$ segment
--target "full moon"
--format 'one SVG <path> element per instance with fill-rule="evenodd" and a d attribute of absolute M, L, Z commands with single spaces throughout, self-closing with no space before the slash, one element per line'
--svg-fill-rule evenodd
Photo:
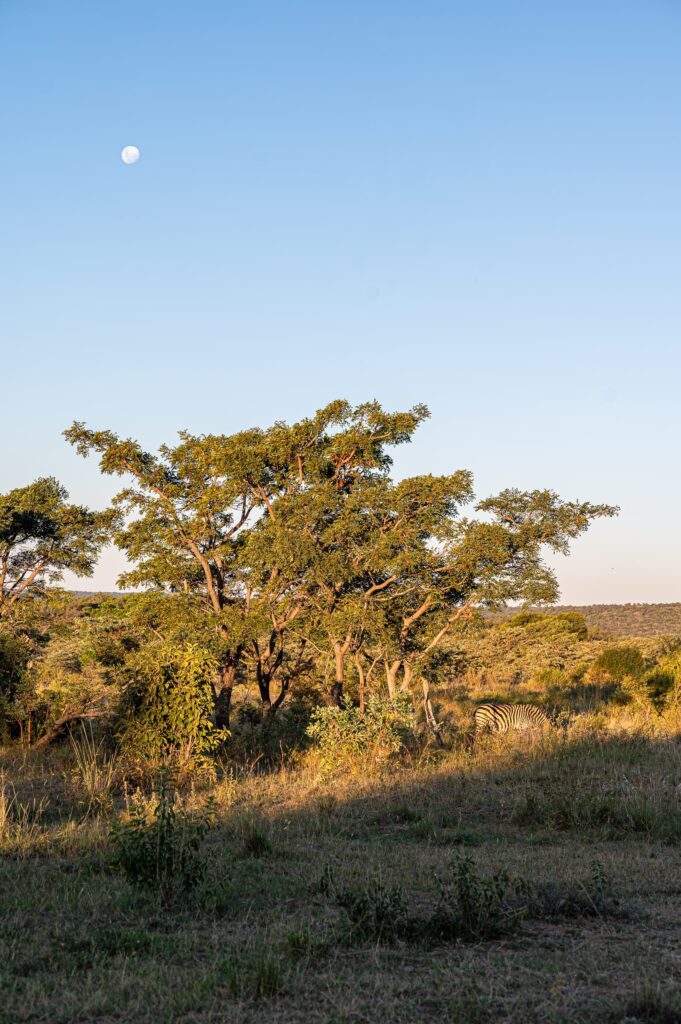
<path fill-rule="evenodd" d="M 139 160 L 140 152 L 136 146 L 126 146 L 121 153 L 121 158 L 125 164 L 134 164 Z"/>

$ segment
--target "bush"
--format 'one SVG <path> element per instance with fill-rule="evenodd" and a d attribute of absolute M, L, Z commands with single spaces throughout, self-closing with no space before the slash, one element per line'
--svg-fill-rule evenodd
<path fill-rule="evenodd" d="M 630 646 L 620 646 L 607 649 L 598 656 L 593 663 L 589 673 L 592 678 L 604 681 L 610 680 L 619 682 L 627 678 L 638 680 L 643 676 L 646 666 L 643 656 L 638 648 Z"/>
<path fill-rule="evenodd" d="M 226 730 L 216 728 L 212 720 L 214 699 L 211 685 L 216 673 L 216 665 L 211 653 L 196 645 L 188 644 L 178 648 L 168 645 L 140 649 L 129 664 L 134 676 L 126 691 L 118 730 L 123 752 L 153 768 L 161 762 L 170 763 L 179 769 L 200 770 L 212 767 L 209 757 L 228 736 Z"/>
<path fill-rule="evenodd" d="M 529 611 L 524 611 L 519 613 L 505 623 L 505 627 L 520 627 L 535 633 L 548 636 L 556 636 L 562 634 L 570 634 L 580 639 L 586 639 L 588 635 L 588 630 L 584 616 L 575 612 L 565 612 L 554 614 L 546 614 Z"/>
<path fill-rule="evenodd" d="M 172 776 L 164 771 L 160 776 L 155 794 L 156 801 L 151 822 L 146 807 L 140 802 L 134 805 L 128 822 L 115 822 L 110 834 L 114 849 L 114 864 L 131 883 L 157 892 L 165 902 L 169 902 L 177 893 L 190 891 L 202 879 L 205 869 L 205 862 L 201 855 L 201 846 L 207 832 L 213 823 L 215 814 L 213 804 L 209 801 L 201 814 L 191 815 L 176 809 L 177 798 Z"/>
<path fill-rule="evenodd" d="M 314 710 L 306 734 L 316 749 L 323 774 L 330 775 L 340 773 L 367 774 L 385 767 L 396 760 L 407 751 L 410 742 L 413 738 L 414 710 L 410 695 L 399 695 L 389 699 L 370 697 L 365 713 L 348 703 L 341 707 L 321 707 Z"/>
<path fill-rule="evenodd" d="M 306 731 L 310 721 L 310 708 L 304 701 L 294 698 L 282 707 L 274 717 L 263 720 L 262 708 L 246 703 L 240 705 L 235 713 L 228 751 L 230 759 L 243 764 L 252 765 L 256 762 L 261 770 L 268 770 L 280 765 L 301 751 L 306 744 Z"/>
<path fill-rule="evenodd" d="M 486 877 L 481 875 L 474 861 L 468 856 L 460 856 L 453 861 L 453 880 L 442 887 L 438 905 L 432 916 L 425 923 L 425 930 L 428 937 L 438 940 L 478 941 L 500 937 L 515 930 L 526 912 L 525 907 L 510 898 L 514 888 L 508 875 L 502 871 Z"/>
<path fill-rule="evenodd" d="M 650 693 L 652 699 L 659 708 L 665 705 L 671 706 L 677 704 L 681 701 L 681 650 L 675 649 L 661 657 L 656 666 L 644 675 L 644 681 Z"/>

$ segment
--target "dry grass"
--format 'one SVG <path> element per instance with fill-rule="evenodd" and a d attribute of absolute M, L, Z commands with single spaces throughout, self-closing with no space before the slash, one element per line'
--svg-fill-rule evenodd
<path fill-rule="evenodd" d="M 613 708 L 577 717 L 567 730 L 536 737 L 489 738 L 473 746 L 450 729 L 451 750 L 429 752 L 400 771 L 380 778 L 322 780 L 311 763 L 269 775 L 225 778 L 184 795 L 187 807 L 202 805 L 209 790 L 218 805 L 218 825 L 207 837 L 208 872 L 198 891 L 168 910 L 111 871 L 107 814 L 85 817 L 73 790 L 73 756 L 67 746 L 43 758 L 21 758 L 10 751 L 2 755 L 6 805 L 0 863 L 0 1022 L 87 1022 L 309 1022 L 521 1021 L 525 1022 L 678 1021 L 681 984 L 678 845 L 681 840 L 681 716 Z M 495 871 L 560 888 L 581 886 L 596 860 L 613 880 L 623 912 L 526 920 L 515 935 L 486 942 L 435 945 L 400 939 L 378 944 L 348 932 L 343 912 L 323 891 L 322 876 L 347 889 L 360 888 L 377 875 L 417 914 L 431 907 L 457 853 L 472 857 L 483 876 Z M 463 710 L 466 699 L 437 694 L 440 716 Z M 23 817 L 22 807 L 43 807 L 39 815 Z"/>

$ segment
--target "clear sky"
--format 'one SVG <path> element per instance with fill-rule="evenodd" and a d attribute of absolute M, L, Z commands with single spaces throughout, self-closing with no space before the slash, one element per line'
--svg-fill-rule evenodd
<path fill-rule="evenodd" d="M 75 418 L 137 438 L 150 449 L 179 430 L 221 433 L 303 416 L 334 397 L 377 398 L 391 410 L 426 401 L 433 417 L 396 461 L 397 474 L 473 469 L 481 497 L 507 486 L 555 488 L 562 496 L 621 504 L 621 518 L 597 524 L 558 568 L 565 602 L 681 601 L 681 476 L 679 472 L 681 351 L 681 2 L 676 0 L 194 0 L 0 0 L 0 129 L 5 149 L 0 176 L 1 490 L 49 473 L 62 479 L 74 500 L 102 506 L 115 486 L 67 446 L 60 433 Z M 90 586 L 112 589 L 119 555 L 107 554 Z M 138 164 L 124 166 L 119 151 L 130 143 L 142 151 Z"/>

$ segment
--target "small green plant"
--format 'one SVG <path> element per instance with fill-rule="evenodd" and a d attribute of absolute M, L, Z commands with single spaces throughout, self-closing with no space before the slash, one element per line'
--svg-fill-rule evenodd
<path fill-rule="evenodd" d="M 394 762 L 407 751 L 414 727 L 414 710 L 411 698 L 407 693 L 388 699 L 371 697 L 364 712 L 348 702 L 341 707 L 318 707 L 312 714 L 307 734 L 317 752 L 322 773 L 327 776 L 343 773 L 370 774 Z"/>
<path fill-rule="evenodd" d="M 442 941 L 462 940 L 472 942 L 496 938 L 510 933 L 515 930 L 526 913 L 526 909 L 522 902 L 511 899 L 513 892 L 518 890 L 517 882 L 514 886 L 506 872 L 498 872 L 488 876 L 481 875 L 473 859 L 468 856 L 457 856 L 452 863 L 453 877 L 442 886 L 438 904 L 433 914 L 425 923 L 425 931 L 430 938 Z"/>
<path fill-rule="evenodd" d="M 187 892 L 196 886 L 203 876 L 205 869 L 205 861 L 201 854 L 201 848 L 205 835 L 214 822 L 215 810 L 210 800 L 201 813 L 192 815 L 177 809 L 177 794 L 172 776 L 167 770 L 160 775 L 155 794 L 156 799 L 151 822 L 146 807 L 141 803 L 134 805 L 128 822 L 115 822 L 110 833 L 114 849 L 114 864 L 131 883 L 158 893 L 164 902 L 168 902 L 179 892 Z"/>

